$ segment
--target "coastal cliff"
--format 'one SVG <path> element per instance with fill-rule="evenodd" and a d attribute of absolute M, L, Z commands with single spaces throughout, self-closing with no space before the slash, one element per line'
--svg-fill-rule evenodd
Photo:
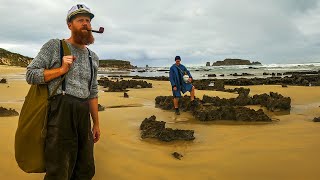
<path fill-rule="evenodd" d="M 31 62 L 33 58 L 28 57 L 20 54 L 11 52 L 4 49 L 0 48 L 0 65 L 4 65 L 15 66 L 27 67 L 27 65 Z"/>
<path fill-rule="evenodd" d="M 108 59 L 104 60 L 99 60 L 99 67 L 117 68 L 122 69 L 130 69 L 135 67 L 131 65 L 130 61 L 121 60 L 111 59 Z"/>

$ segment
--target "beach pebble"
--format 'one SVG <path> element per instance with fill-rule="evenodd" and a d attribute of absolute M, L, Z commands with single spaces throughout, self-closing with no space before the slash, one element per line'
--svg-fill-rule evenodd
<path fill-rule="evenodd" d="M 172 155 L 174 158 L 181 160 L 181 158 L 184 156 L 182 155 L 181 154 L 177 152 L 173 152 Z"/>
<path fill-rule="evenodd" d="M 105 109 L 105 107 L 99 104 L 98 105 L 98 111 L 104 111 Z"/>

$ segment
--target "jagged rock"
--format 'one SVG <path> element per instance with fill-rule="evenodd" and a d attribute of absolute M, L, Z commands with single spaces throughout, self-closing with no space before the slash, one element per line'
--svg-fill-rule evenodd
<path fill-rule="evenodd" d="M 270 92 L 270 95 L 266 94 L 266 93 L 259 95 L 254 95 L 252 99 L 253 101 L 253 105 L 260 105 L 265 107 L 269 110 L 273 111 L 278 110 L 290 110 L 291 108 L 291 98 L 289 97 L 284 97 L 280 94 L 272 92 Z"/>
<path fill-rule="evenodd" d="M 105 109 L 105 107 L 100 104 L 98 104 L 98 111 L 104 111 Z"/>
<path fill-rule="evenodd" d="M 261 110 L 256 111 L 245 107 L 233 107 L 235 103 L 241 104 L 245 104 L 248 102 L 241 102 L 242 98 L 250 98 L 248 97 L 242 97 L 238 99 L 237 98 L 229 99 L 221 99 L 218 97 L 214 97 L 204 96 L 202 101 L 197 98 L 191 102 L 189 97 L 186 96 L 179 99 L 179 108 L 184 111 L 191 111 L 191 112 L 195 118 L 201 121 L 225 120 L 252 121 L 264 121 L 268 122 L 272 120 Z M 156 99 L 156 106 L 163 109 L 168 110 L 173 109 L 173 103 L 171 100 L 174 98 L 171 96 L 157 96 Z M 248 100 L 252 101 L 251 99 Z"/>
<path fill-rule="evenodd" d="M 129 98 L 129 96 L 125 91 L 124 94 L 124 98 Z"/>
<path fill-rule="evenodd" d="M 7 80 L 4 78 L 3 77 L 0 81 L 0 83 L 7 83 Z"/>
<path fill-rule="evenodd" d="M 165 123 L 167 122 L 161 121 L 156 121 L 156 117 L 154 116 L 149 117 L 151 118 L 145 118 L 145 120 L 141 123 L 140 127 L 141 133 L 141 137 L 142 139 L 149 138 L 156 138 L 162 141 L 166 141 L 167 142 L 177 140 L 185 140 L 189 141 L 195 139 L 193 130 L 184 130 L 168 128 L 165 128 Z"/>
<path fill-rule="evenodd" d="M 105 87 L 103 88 L 107 88 L 106 92 L 122 92 L 126 91 L 127 88 L 152 88 L 152 84 L 145 81 L 128 80 L 124 80 L 118 81 L 120 80 L 114 81 L 112 81 L 105 78 L 102 78 L 98 80 L 99 85 Z"/>
<path fill-rule="evenodd" d="M 315 122 L 320 122 L 320 117 L 316 117 L 312 120 Z"/>
<path fill-rule="evenodd" d="M 216 77 L 216 74 L 208 74 L 208 77 Z"/>
<path fill-rule="evenodd" d="M 19 114 L 16 110 L 9 108 L 9 109 L 2 107 L 0 107 L 0 117 L 5 117 L 14 116 L 18 116 Z"/>
<path fill-rule="evenodd" d="M 218 107 L 212 106 L 208 106 L 210 107 L 201 107 L 195 111 L 193 113 L 194 116 L 201 121 L 207 121 L 224 120 L 245 121 L 255 122 L 256 121 L 270 122 L 271 120 L 261 109 L 257 111 L 244 107 L 224 106 Z"/>
<path fill-rule="evenodd" d="M 182 160 L 180 159 L 184 156 L 180 154 L 181 153 L 175 152 L 171 154 L 173 155 L 172 156 L 177 159 Z"/>

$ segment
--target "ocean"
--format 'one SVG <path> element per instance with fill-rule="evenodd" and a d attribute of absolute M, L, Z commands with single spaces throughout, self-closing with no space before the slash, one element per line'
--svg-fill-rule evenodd
<path fill-rule="evenodd" d="M 271 77 L 273 72 L 279 77 L 284 76 L 283 73 L 288 72 L 314 71 L 320 71 L 320 63 L 306 63 L 304 64 L 277 64 L 255 65 L 256 66 L 248 65 L 226 66 L 192 66 L 190 67 L 186 66 L 192 75 L 194 79 L 211 79 L 215 78 L 220 79 L 232 79 L 241 78 L 246 77 L 244 78 L 263 77 Z M 169 71 L 170 67 L 153 67 L 143 68 L 139 68 L 125 71 L 113 70 L 108 70 L 100 68 L 98 72 L 99 76 L 132 76 L 151 77 L 164 76 L 169 77 Z M 235 72 L 240 75 L 244 74 L 242 73 L 251 74 L 246 76 L 234 76 Z M 210 77 L 210 75 L 213 76 L 212 74 L 216 74 L 216 77 Z M 264 73 L 270 75 L 263 75 Z M 220 76 L 223 74 L 225 76 Z"/>

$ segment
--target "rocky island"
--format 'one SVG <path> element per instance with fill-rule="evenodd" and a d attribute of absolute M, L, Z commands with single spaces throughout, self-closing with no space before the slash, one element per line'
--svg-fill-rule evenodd
<path fill-rule="evenodd" d="M 261 63 L 257 61 L 258 62 L 250 62 L 250 60 L 234 59 L 226 59 L 222 61 L 217 61 L 212 64 L 212 66 L 224 66 L 239 65 L 261 65 Z"/>

